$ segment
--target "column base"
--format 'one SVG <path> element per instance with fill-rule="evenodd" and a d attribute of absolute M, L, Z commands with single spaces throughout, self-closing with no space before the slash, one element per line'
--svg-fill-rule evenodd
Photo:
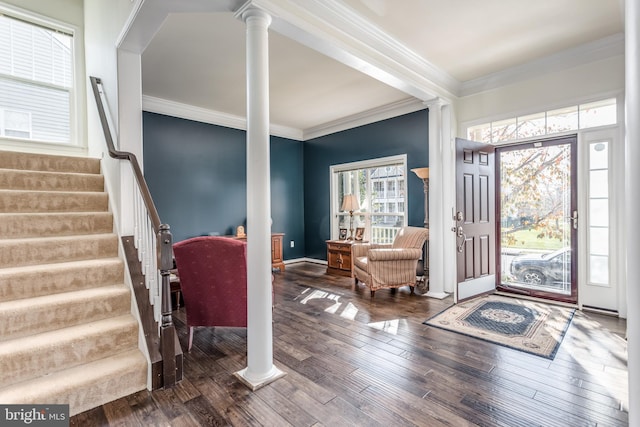
<path fill-rule="evenodd" d="M 449 294 L 444 292 L 438 292 L 430 291 L 423 295 L 425 296 L 438 299 L 442 299 L 446 298 Z"/>
<path fill-rule="evenodd" d="M 254 391 L 275 381 L 280 378 L 284 377 L 287 374 L 276 367 L 273 366 L 270 374 L 265 378 L 258 381 L 254 381 L 250 380 L 246 377 L 246 372 L 248 368 L 243 369 L 234 373 L 234 376 L 239 379 L 242 383 L 253 391 Z"/>

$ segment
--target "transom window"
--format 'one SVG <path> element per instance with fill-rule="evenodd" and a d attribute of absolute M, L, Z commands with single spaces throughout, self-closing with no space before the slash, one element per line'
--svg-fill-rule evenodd
<path fill-rule="evenodd" d="M 331 206 L 332 212 L 331 237 L 335 239 L 344 234 L 344 229 L 349 237 L 352 228 L 355 237 L 357 228 L 364 228 L 364 239 L 374 243 L 391 243 L 399 229 L 407 224 L 405 211 L 406 203 L 405 185 L 406 179 L 406 155 L 402 155 L 331 166 Z M 354 210 L 352 219 L 348 211 L 342 211 L 344 195 L 356 195 L 359 209 Z"/>
<path fill-rule="evenodd" d="M 73 30 L 47 25 L 36 18 L 32 21 L 20 12 L 0 8 L 0 137 L 15 139 L 62 143 L 72 143 L 72 129 L 74 97 Z"/>
<path fill-rule="evenodd" d="M 485 123 L 467 128 L 467 138 L 476 141 L 494 144 L 504 142 L 551 135 L 583 129 L 617 124 L 617 106 L 615 97 L 604 100 L 526 115 Z"/>

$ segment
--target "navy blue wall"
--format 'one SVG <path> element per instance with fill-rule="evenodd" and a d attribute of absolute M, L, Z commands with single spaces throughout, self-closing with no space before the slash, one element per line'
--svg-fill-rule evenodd
<path fill-rule="evenodd" d="M 244 131 L 151 113 L 144 111 L 143 120 L 144 167 L 146 179 L 162 220 L 170 225 L 175 242 L 191 237 L 216 232 L 221 235 L 235 234 L 236 225 L 246 225 L 246 135 Z M 283 249 L 285 259 L 304 257 L 303 160 L 303 147 L 300 142 L 271 136 L 271 179 L 272 231 L 285 233 Z M 290 240 L 295 241 L 295 248 L 290 248 Z"/>
<path fill-rule="evenodd" d="M 330 166 L 345 163 L 395 155 L 407 154 L 407 169 L 428 166 L 428 109 L 412 113 L 304 142 L 304 200 L 305 250 L 307 258 L 326 259 L 326 240 L 330 238 Z M 424 194 L 422 181 L 412 173 L 407 173 L 407 191 L 408 225 L 424 226 Z"/>

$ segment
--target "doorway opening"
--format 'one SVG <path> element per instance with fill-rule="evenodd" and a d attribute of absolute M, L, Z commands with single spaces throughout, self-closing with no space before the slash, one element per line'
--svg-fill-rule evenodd
<path fill-rule="evenodd" d="M 496 288 L 501 291 L 577 304 L 577 230 L 578 226 L 577 205 L 577 135 L 553 139 L 496 147 L 496 262 Z"/>

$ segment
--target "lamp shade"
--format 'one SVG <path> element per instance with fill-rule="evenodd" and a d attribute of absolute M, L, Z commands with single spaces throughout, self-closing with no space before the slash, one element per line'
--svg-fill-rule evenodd
<path fill-rule="evenodd" d="M 343 200 L 342 207 L 341 211 L 354 211 L 359 209 L 359 202 L 357 196 L 352 194 L 347 194 L 349 195 L 344 195 Z"/>
<path fill-rule="evenodd" d="M 421 168 L 415 168 L 410 170 L 415 173 L 420 179 L 425 179 L 429 178 L 429 169 L 428 167 L 425 167 Z"/>

